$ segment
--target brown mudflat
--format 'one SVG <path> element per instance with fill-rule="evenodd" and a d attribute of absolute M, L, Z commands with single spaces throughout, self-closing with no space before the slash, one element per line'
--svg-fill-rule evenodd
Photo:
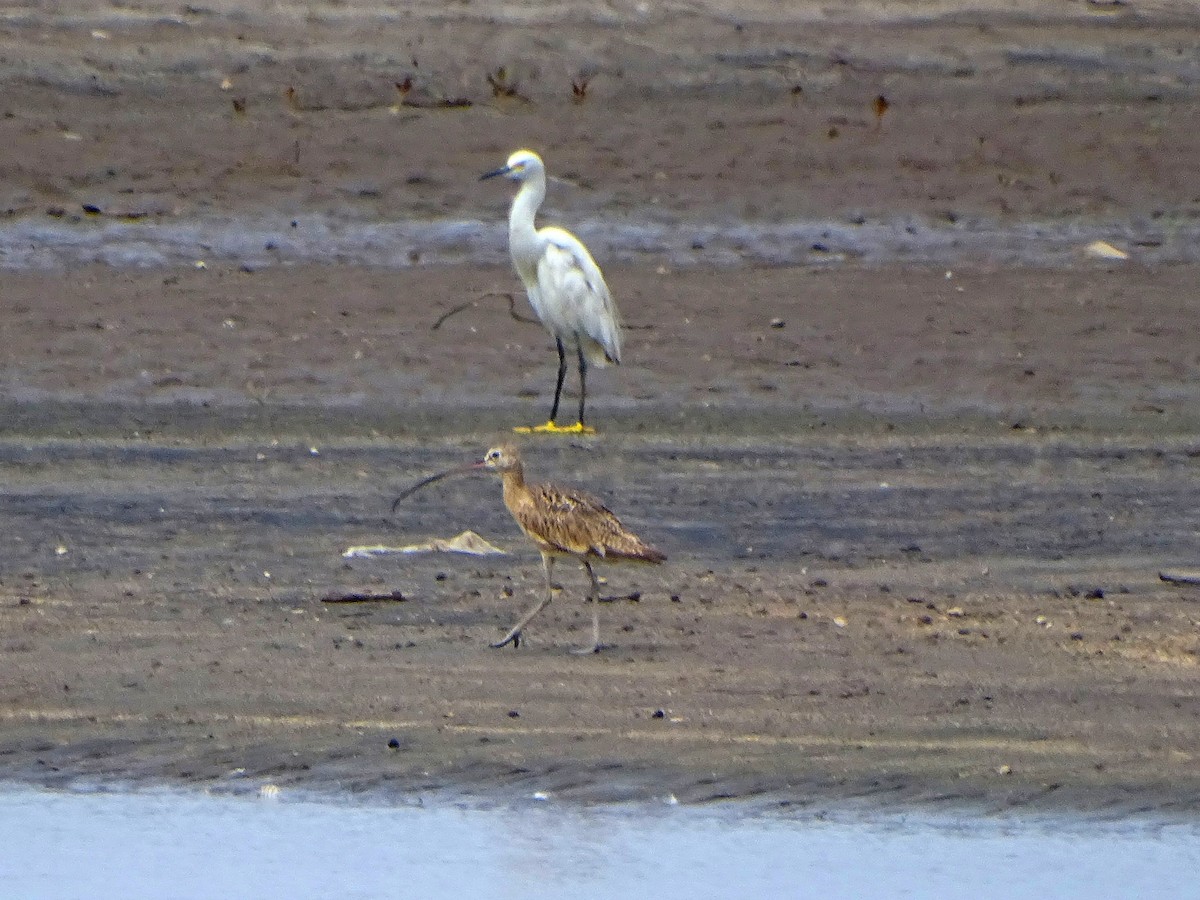
<path fill-rule="evenodd" d="M 593 245 L 627 321 L 627 365 L 595 375 L 588 398 L 597 437 L 521 439 L 531 471 L 597 494 L 670 559 L 661 568 L 608 570 L 600 622 L 613 650 L 581 659 L 562 651 L 588 634 L 592 613 L 578 598 L 587 575 L 558 567 L 568 588 L 530 627 L 519 650 L 487 648 L 541 590 L 541 568 L 486 477 L 442 482 L 387 517 L 394 493 L 418 477 L 473 459 L 516 424 L 543 421 L 555 364 L 548 336 L 509 314 L 516 279 L 505 267 L 248 266 L 212 250 L 204 268 L 92 265 L 4 273 L 0 293 L 4 555 L 0 559 L 0 776 L 53 784 L 88 777 L 250 789 L 264 782 L 329 791 L 449 790 L 493 797 L 543 791 L 580 799 L 743 797 L 807 805 L 848 799 L 1193 814 L 1200 803 L 1199 588 L 1158 577 L 1197 568 L 1198 267 L 1146 263 L 1147 247 L 1112 236 L 1132 257 L 1039 268 L 975 261 L 963 266 L 697 267 L 677 270 L 648 254 L 621 266 Z M 115 219 L 157 224 L 318 214 L 333 222 L 411 218 L 503 220 L 507 196 L 473 181 L 518 145 L 534 145 L 572 186 L 550 187 L 556 221 L 645 213 L 703 222 L 858 216 L 983 217 L 1000 223 L 1191 222 L 1198 214 L 1195 31 L 1166 3 L 1135 13 L 1081 4 L 1050 20 L 1033 4 L 946 3 L 947 17 L 912 21 L 886 3 L 859 3 L 841 20 L 775 21 L 751 3 L 736 21 L 714 2 L 662 21 L 615 5 L 611 20 L 568 6 L 560 45 L 536 51 L 525 6 L 364 23 L 338 5 L 271 20 L 170 7 L 28 14 L 4 21 L 4 224 L 89 230 Z M 341 558 L 348 545 L 414 543 L 471 528 L 511 555 Z M 425 96 L 472 99 L 455 110 L 406 105 L 393 85 L 409 73 Z M 594 71 L 581 104 L 569 92 L 582 67 Z M 492 96 L 500 66 L 516 93 Z M 371 602 L 321 603 L 323 597 L 358 594 Z"/>

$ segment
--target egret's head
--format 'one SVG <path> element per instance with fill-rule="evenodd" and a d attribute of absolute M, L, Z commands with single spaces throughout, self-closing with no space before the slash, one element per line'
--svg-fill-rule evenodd
<path fill-rule="evenodd" d="M 480 176 L 482 180 L 498 176 L 506 176 L 517 181 L 524 181 L 533 173 L 544 170 L 543 162 L 537 154 L 530 150 L 522 149 L 512 153 L 503 167 Z"/>
<path fill-rule="evenodd" d="M 502 473 L 520 467 L 521 463 L 517 450 L 512 446 L 507 444 L 489 449 L 486 453 L 480 465 L 484 468 Z"/>

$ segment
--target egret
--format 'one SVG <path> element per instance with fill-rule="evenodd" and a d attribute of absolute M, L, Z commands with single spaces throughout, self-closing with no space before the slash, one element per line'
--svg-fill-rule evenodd
<path fill-rule="evenodd" d="M 393 504 L 393 513 L 403 500 L 425 486 L 453 474 L 483 469 L 495 472 L 502 477 L 504 503 L 522 531 L 541 551 L 547 593 L 499 640 L 490 644 L 495 649 L 510 644 L 518 648 L 524 627 L 552 601 L 554 588 L 552 574 L 555 558 L 562 556 L 574 557 L 583 565 L 592 581 L 588 598 L 593 604 L 592 644 L 571 652 L 585 654 L 600 652 L 598 604 L 600 600 L 598 581 L 592 566 L 594 560 L 638 562 L 656 564 L 665 561 L 666 556 L 627 529 L 601 500 L 583 491 L 553 484 L 526 482 L 520 454 L 511 444 L 488 449 L 482 461 L 431 476 L 404 491 Z"/>
<path fill-rule="evenodd" d="M 514 152 L 503 167 L 481 176 L 481 180 L 504 175 L 522 184 L 512 203 L 509 222 L 509 248 L 514 267 L 524 285 L 533 310 L 556 341 L 559 360 L 555 393 L 549 420 L 543 425 L 513 429 L 519 432 L 572 433 L 595 433 L 585 422 L 586 376 L 589 361 L 598 366 L 620 363 L 621 342 L 618 312 L 600 269 L 583 243 L 568 231 L 557 227 L 535 228 L 535 216 L 546 195 L 546 169 L 539 155 L 527 149 Z M 567 365 L 567 347 L 573 345 L 577 356 L 580 385 L 578 422 L 573 425 L 560 427 L 556 421 Z"/>

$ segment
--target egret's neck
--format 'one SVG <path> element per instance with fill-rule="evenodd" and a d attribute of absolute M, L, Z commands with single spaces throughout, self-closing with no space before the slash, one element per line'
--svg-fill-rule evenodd
<path fill-rule="evenodd" d="M 544 199 L 546 191 L 546 182 L 544 172 L 537 171 L 524 181 L 520 190 L 514 199 L 510 214 L 510 244 L 515 247 L 520 244 L 533 244 L 536 240 L 535 216 Z"/>

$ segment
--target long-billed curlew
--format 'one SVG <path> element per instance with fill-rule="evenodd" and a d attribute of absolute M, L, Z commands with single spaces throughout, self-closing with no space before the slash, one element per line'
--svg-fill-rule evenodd
<path fill-rule="evenodd" d="M 504 167 L 482 175 L 481 180 L 503 175 L 523 183 L 511 206 L 509 225 L 509 247 L 513 264 L 526 289 L 531 307 L 556 340 L 559 362 L 555 393 L 549 420 L 544 425 L 515 428 L 517 432 L 590 433 L 594 430 L 585 424 L 586 376 L 588 361 L 600 367 L 610 362 L 619 365 L 621 354 L 619 314 L 600 270 L 584 244 L 568 231 L 557 227 L 535 228 L 535 216 L 546 194 L 545 164 L 535 152 L 519 149 L 509 157 Z M 576 425 L 560 426 L 555 423 L 567 368 L 565 344 L 575 346 L 580 380 L 579 415 Z"/>
<path fill-rule="evenodd" d="M 588 598 L 593 604 L 592 645 L 571 651 L 582 654 L 598 652 L 604 646 L 600 643 L 598 605 L 600 599 L 599 586 L 592 564 L 592 560 L 631 561 L 658 564 L 667 557 L 629 531 L 599 499 L 585 492 L 548 483 L 529 483 L 525 481 L 522 462 L 516 449 L 508 444 L 488 450 L 482 461 L 427 478 L 402 493 L 393 504 L 393 512 L 401 501 L 428 484 L 455 473 L 483 469 L 495 471 L 502 476 L 504 502 L 520 528 L 537 546 L 541 554 L 546 584 L 546 595 L 524 614 L 502 639 L 491 644 L 495 649 L 510 644 L 518 648 L 524 627 L 552 601 L 554 588 L 552 576 L 554 561 L 558 556 L 570 556 L 581 562 L 590 577 L 591 588 Z"/>

